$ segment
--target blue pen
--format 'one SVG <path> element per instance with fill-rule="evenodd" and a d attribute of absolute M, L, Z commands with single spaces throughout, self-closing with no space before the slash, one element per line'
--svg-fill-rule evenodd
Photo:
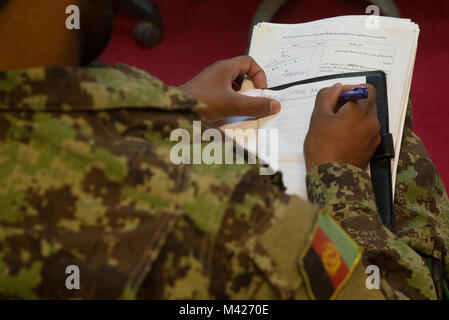
<path fill-rule="evenodd" d="M 365 87 L 359 86 L 361 87 L 356 87 L 351 90 L 352 91 L 347 91 L 343 92 L 340 94 L 339 103 L 344 103 L 348 101 L 352 101 L 364 99 L 368 98 L 368 89 Z"/>

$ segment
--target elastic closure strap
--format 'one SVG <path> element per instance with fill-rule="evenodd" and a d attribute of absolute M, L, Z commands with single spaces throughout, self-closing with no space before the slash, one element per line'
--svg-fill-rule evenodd
<path fill-rule="evenodd" d="M 389 158 L 394 158 L 395 154 L 394 149 L 393 138 L 391 134 L 389 133 L 382 133 L 381 136 L 381 142 L 377 149 L 376 150 L 372 158 L 372 160 L 382 159 Z"/>

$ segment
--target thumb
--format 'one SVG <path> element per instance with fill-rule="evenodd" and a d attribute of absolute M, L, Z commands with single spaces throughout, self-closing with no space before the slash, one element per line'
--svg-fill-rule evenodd
<path fill-rule="evenodd" d="M 227 116 L 249 116 L 262 117 L 274 114 L 279 112 L 281 108 L 280 102 L 273 99 L 268 98 L 264 97 L 252 97 L 244 95 L 245 94 L 235 93 L 230 106 L 226 110 Z"/>
<path fill-rule="evenodd" d="M 315 111 L 318 112 L 328 114 L 337 112 L 338 102 L 343 87 L 341 83 L 337 83 L 330 87 L 321 89 L 318 93 L 316 97 L 315 104 Z"/>

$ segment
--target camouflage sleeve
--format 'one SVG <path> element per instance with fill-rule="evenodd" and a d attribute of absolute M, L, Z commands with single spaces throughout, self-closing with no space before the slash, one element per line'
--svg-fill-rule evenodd
<path fill-rule="evenodd" d="M 377 216 L 377 209 L 370 178 L 366 172 L 357 167 L 347 164 L 329 163 L 313 169 L 307 176 L 306 180 L 309 200 L 322 206 L 327 206 L 332 207 L 333 213 L 342 217 L 346 214 L 353 212 L 363 213 L 373 216 Z"/>
<path fill-rule="evenodd" d="M 138 297 L 144 299 L 309 299 L 304 278 L 301 274 L 298 262 L 314 229 L 318 215 L 326 213 L 316 205 L 295 196 L 287 196 L 283 190 L 279 174 L 273 177 L 259 175 L 258 167 L 245 165 L 241 166 L 213 166 L 206 169 L 200 166 L 191 168 L 187 185 L 194 186 L 194 196 L 190 199 L 186 197 L 185 213 L 181 216 L 140 289 Z M 351 277 L 337 298 L 384 299 L 383 293 L 375 290 L 367 290 L 365 286 L 366 276 L 361 266 L 357 264 Z"/>
<path fill-rule="evenodd" d="M 411 237 L 408 243 L 382 226 L 377 216 L 368 176 L 356 168 L 334 164 L 319 168 L 308 177 L 310 197 L 316 204 L 285 194 L 279 175 L 271 177 L 259 176 L 258 165 L 224 165 L 220 164 L 176 165 L 169 160 L 173 144 L 170 133 L 179 128 L 192 132 L 192 120 L 199 120 L 189 109 L 199 103 L 141 71 L 124 67 L 112 70 L 68 69 L 57 67 L 23 72 L 0 73 L 0 124 L 0 178 L 0 297 L 16 298 L 306 298 L 305 281 L 299 272 L 298 263 L 320 214 L 330 214 L 364 250 L 364 264 L 378 264 L 385 279 L 384 291 L 390 284 L 395 295 L 423 298 L 433 297 L 430 274 L 421 257 L 410 248 L 419 243 Z M 364 273 L 359 264 L 341 293 L 341 297 L 376 295 L 364 289 Z M 71 290 L 67 266 L 77 265 L 81 273 L 81 289 Z M 421 202 L 423 206 L 432 207 L 433 202 Z M 408 235 L 405 223 L 401 233 Z M 446 221 L 441 213 L 440 225 Z M 412 190 L 408 199 L 414 200 Z"/>
<path fill-rule="evenodd" d="M 151 267 L 179 215 L 180 191 L 182 187 L 183 167 L 176 167 L 169 162 L 170 131 L 190 121 L 180 115 L 193 116 L 189 109 L 193 106 L 198 106 L 198 102 L 144 72 L 122 66 L 114 69 L 107 68 L 101 69 L 56 67 L 0 72 L 0 223 L 0 298 L 25 299 L 42 299 L 84 298 L 91 299 L 134 298 L 134 290 Z"/>
<path fill-rule="evenodd" d="M 332 163 L 317 168 L 307 176 L 309 198 L 314 204 L 284 193 L 279 175 L 272 177 L 259 176 L 257 166 L 243 165 L 196 165 L 183 167 L 183 187 L 176 203 L 183 210 L 137 294 L 141 298 L 207 298 L 236 299 L 307 298 L 305 278 L 299 274 L 298 262 L 313 232 L 315 223 L 320 214 L 330 214 L 363 250 L 362 264 L 354 268 L 352 276 L 337 298 L 405 298 L 432 299 L 436 297 L 431 274 L 413 245 L 383 226 L 378 216 L 370 179 L 366 172 L 354 166 Z M 378 266 L 381 273 L 381 290 L 368 290 L 365 286 L 366 275 L 363 268 L 370 265 Z"/>
<path fill-rule="evenodd" d="M 310 172 L 307 177 L 308 195 L 310 200 L 329 210 L 330 214 L 334 217 L 348 234 L 364 249 L 363 258 L 364 265 L 375 265 L 379 267 L 384 282 L 391 286 L 389 297 L 394 298 L 405 297 L 415 299 L 436 299 L 432 278 L 424 261 L 408 242 L 404 241 L 382 225 L 381 221 L 378 215 L 369 174 L 357 167 L 343 164 L 326 164 Z"/>
<path fill-rule="evenodd" d="M 449 201 L 444 185 L 424 145 L 417 135 L 409 128 L 405 128 L 404 132 L 397 174 L 397 180 L 395 196 L 395 219 L 392 229 L 396 236 L 426 259 L 434 259 L 440 262 L 445 271 L 440 275 L 434 274 L 434 281 L 438 281 L 438 277 L 443 276 L 446 283 L 449 279 L 449 257 L 448 253 L 449 239 Z M 439 297 L 442 297 L 441 287 L 437 286 Z"/>
<path fill-rule="evenodd" d="M 115 68 L 72 68 L 56 67 L 0 72 L 0 165 L 0 298 L 134 298 L 139 297 L 162 298 L 190 297 L 245 298 L 270 298 L 307 297 L 298 268 L 298 259 L 312 230 L 318 207 L 298 198 L 285 195 L 279 175 L 273 177 L 259 176 L 258 165 L 175 165 L 170 160 L 171 149 L 175 143 L 169 140 L 175 128 L 192 132 L 192 122 L 198 119 L 189 109 L 203 105 L 175 89 L 171 88 L 142 71 L 122 66 Z"/>

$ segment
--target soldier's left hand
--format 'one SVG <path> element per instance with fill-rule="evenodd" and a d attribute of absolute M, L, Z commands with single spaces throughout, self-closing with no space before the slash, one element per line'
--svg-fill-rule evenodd
<path fill-rule="evenodd" d="M 232 87 L 233 80 L 245 74 L 252 80 L 256 88 L 261 89 L 265 89 L 267 85 L 266 75 L 259 65 L 250 56 L 241 56 L 235 58 L 219 61 L 207 68 L 190 80 L 178 87 L 181 90 L 204 103 L 209 107 L 205 109 L 194 109 L 194 111 L 205 118 L 210 121 L 218 121 L 230 116 L 250 116 L 261 117 L 270 115 L 279 112 L 281 107 L 279 102 L 268 98 L 260 97 L 250 97 L 236 92 Z"/>

